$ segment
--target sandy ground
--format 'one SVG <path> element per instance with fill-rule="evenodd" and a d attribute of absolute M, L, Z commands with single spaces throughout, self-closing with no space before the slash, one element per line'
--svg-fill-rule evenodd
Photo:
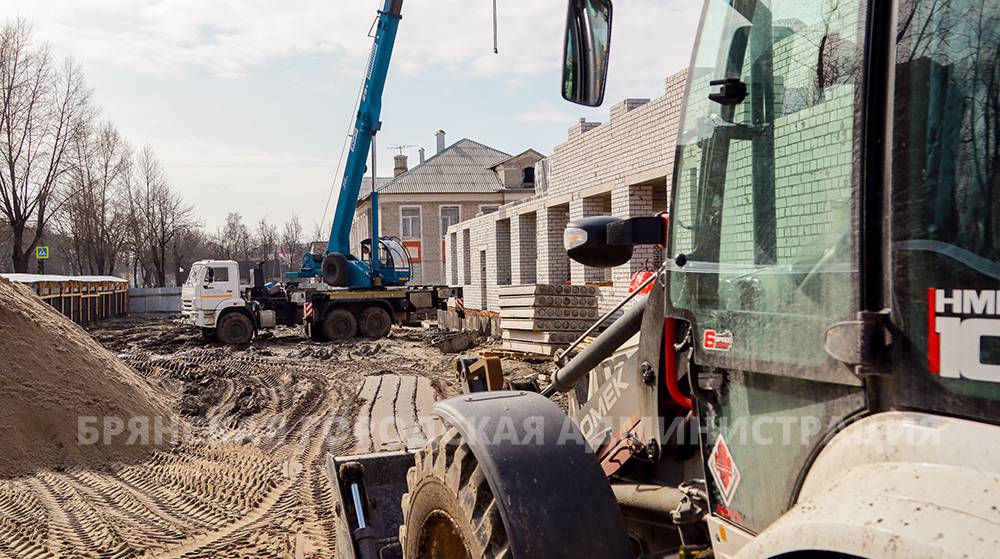
<path fill-rule="evenodd" d="M 426 434 L 413 420 L 432 400 L 458 393 L 449 357 L 428 345 L 421 329 L 396 329 L 387 340 L 326 344 L 304 340 L 296 330 L 284 330 L 236 350 L 203 340 L 200 333 L 171 321 L 120 320 L 93 329 L 90 334 L 160 390 L 189 428 L 167 449 L 140 463 L 99 468 L 44 469 L 20 478 L 0 480 L 0 557 L 330 557 L 335 549 L 335 521 L 324 460 L 328 453 L 340 455 L 386 448 L 378 433 L 359 427 L 359 414 L 373 414 L 372 394 L 393 390 L 393 404 L 408 389 L 412 400 L 398 406 L 408 411 L 390 428 L 401 439 L 417 440 Z M 508 365 L 523 372 L 528 365 L 512 363 Z"/>
<path fill-rule="evenodd" d="M 135 462 L 147 459 L 156 448 L 152 445 L 129 444 L 127 436 L 110 437 L 100 444 L 78 444 L 81 418 L 86 426 L 87 418 L 112 417 L 119 418 L 123 427 L 130 422 L 160 421 L 170 423 L 173 419 L 168 400 L 138 374 L 97 342 L 84 330 L 43 302 L 27 287 L 0 278 L 0 427 L 0 478 L 20 476 L 42 468 L 63 468 L 75 465 L 97 466 L 118 462 Z"/>

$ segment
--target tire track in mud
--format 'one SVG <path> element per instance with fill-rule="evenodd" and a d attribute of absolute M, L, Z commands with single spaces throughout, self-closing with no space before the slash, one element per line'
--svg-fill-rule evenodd
<path fill-rule="evenodd" d="M 371 428 L 373 402 L 359 402 L 363 381 L 394 372 L 420 375 L 421 365 L 432 381 L 417 384 L 422 388 L 438 383 L 451 369 L 441 370 L 440 354 L 421 354 L 408 348 L 380 351 L 388 341 L 331 346 L 312 342 L 280 340 L 262 349 L 237 350 L 215 347 L 165 334 L 162 326 L 142 330 L 148 335 L 119 338 L 107 333 L 98 336 L 150 382 L 171 392 L 193 436 L 139 464 L 113 466 L 103 470 L 77 468 L 59 472 L 45 471 L 14 480 L 0 480 L 0 557 L 333 557 L 336 544 L 336 523 L 325 457 L 354 453 L 359 442 L 355 428 L 361 418 Z M 405 413 L 409 423 L 417 411 L 414 401 L 404 400 L 397 385 L 391 399 L 393 410 Z M 151 339 L 160 346 L 142 346 Z M 367 418 L 357 416 L 364 407 Z"/>

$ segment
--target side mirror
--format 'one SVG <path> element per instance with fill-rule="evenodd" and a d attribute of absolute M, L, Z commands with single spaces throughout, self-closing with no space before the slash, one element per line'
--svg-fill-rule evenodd
<path fill-rule="evenodd" d="M 567 100 L 582 105 L 595 107 L 600 105 L 603 101 L 607 76 L 611 36 L 612 8 L 612 0 L 569 0 L 567 22 L 564 44 L 564 55 L 562 96 Z"/>
<path fill-rule="evenodd" d="M 621 217 L 601 216 L 574 220 L 568 224 L 564 232 L 564 246 L 569 257 L 575 261 L 586 266 L 598 268 L 610 268 L 624 264 L 630 260 L 633 254 L 633 244 L 608 244 L 608 226 L 623 221 Z"/>

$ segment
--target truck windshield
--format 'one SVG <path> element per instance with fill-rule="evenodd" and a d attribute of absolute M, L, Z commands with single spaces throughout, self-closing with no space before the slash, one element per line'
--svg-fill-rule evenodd
<path fill-rule="evenodd" d="M 205 271 L 205 266 L 200 264 L 193 264 L 185 283 L 184 281 L 184 286 L 195 286 L 203 279 Z"/>
<path fill-rule="evenodd" d="M 675 175 L 672 214 L 672 253 L 685 255 L 671 270 L 670 305 L 693 323 L 699 360 L 717 359 L 752 370 L 769 370 L 768 362 L 806 371 L 829 362 L 821 343 L 830 324 L 852 317 L 855 305 L 851 203 L 852 153 L 854 145 L 855 100 L 861 73 L 861 2 L 850 0 L 708 1 L 690 75 Z"/>

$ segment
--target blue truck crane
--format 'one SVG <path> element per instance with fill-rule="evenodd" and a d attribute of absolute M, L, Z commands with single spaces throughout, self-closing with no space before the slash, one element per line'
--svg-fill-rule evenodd
<path fill-rule="evenodd" d="M 343 178 L 327 244 L 323 254 L 311 250 L 304 254 L 301 271 L 289 273 L 286 277 L 291 280 L 321 278 L 330 286 L 363 289 L 375 287 L 405 285 L 410 279 L 410 265 L 407 251 L 398 240 L 378 237 L 378 193 L 374 183 L 376 175 L 373 144 L 381 125 L 380 116 L 384 89 L 400 20 L 403 0 L 386 0 L 378 15 L 376 31 L 359 103 Z M 357 201 L 363 181 L 369 151 L 372 155 L 372 204 L 371 238 L 362 243 L 362 259 L 351 254 L 350 233 Z"/>
<path fill-rule="evenodd" d="M 349 152 L 326 250 L 310 248 L 304 256 L 301 271 L 286 274 L 285 284 L 266 283 L 260 266 L 252 273 L 250 289 L 241 288 L 239 263 L 231 260 L 203 260 L 194 264 L 182 293 L 182 312 L 185 321 L 222 343 L 238 345 L 249 343 L 258 332 L 280 326 L 304 326 L 306 334 L 316 340 L 336 341 L 361 336 L 378 339 L 388 334 L 392 325 L 412 316 L 447 308 L 448 298 L 460 296 L 462 289 L 443 286 L 410 286 L 411 268 L 408 252 L 399 240 L 378 236 L 378 195 L 375 182 L 374 138 L 381 127 L 380 117 L 382 97 L 401 14 L 402 0 L 386 0 L 378 13 L 377 28 L 360 98 Z M 355 209 L 366 169 L 365 162 L 370 152 L 372 156 L 372 223 L 371 238 L 361 243 L 361 259 L 351 253 L 350 235 Z"/>

